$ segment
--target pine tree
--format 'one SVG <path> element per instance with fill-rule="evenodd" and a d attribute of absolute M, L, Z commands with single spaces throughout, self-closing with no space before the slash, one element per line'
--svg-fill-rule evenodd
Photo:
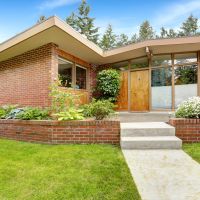
<path fill-rule="evenodd" d="M 161 27 L 160 36 L 161 38 L 165 38 L 168 37 L 168 33 L 166 29 L 163 27 Z"/>
<path fill-rule="evenodd" d="M 197 31 L 199 27 L 198 26 L 198 18 L 196 18 L 192 15 L 190 15 L 182 25 L 180 29 L 183 30 L 179 32 L 179 35 L 182 36 L 189 36 L 196 35 Z"/>
<path fill-rule="evenodd" d="M 138 42 L 139 38 L 138 40 L 138 37 L 136 33 L 131 37 L 130 43 L 134 43 Z"/>
<path fill-rule="evenodd" d="M 140 27 L 139 34 L 139 40 L 142 41 L 150 39 L 153 39 L 155 36 L 155 34 L 153 30 L 152 26 L 150 26 L 150 24 L 147 20 L 143 22 Z"/>
<path fill-rule="evenodd" d="M 47 19 L 46 18 L 43 14 L 42 16 L 40 16 L 37 22 L 38 24 L 43 22 Z"/>
<path fill-rule="evenodd" d="M 102 49 L 106 50 L 116 47 L 116 37 L 117 37 L 113 32 L 112 26 L 113 25 L 109 24 L 104 34 L 103 35 L 101 40 L 99 44 Z"/>
<path fill-rule="evenodd" d="M 130 43 L 129 40 L 128 36 L 127 35 L 122 33 L 122 35 L 121 33 L 118 37 L 117 35 L 117 42 L 116 46 L 118 47 L 126 45 Z"/>
<path fill-rule="evenodd" d="M 168 38 L 174 38 L 178 36 L 177 33 L 173 30 L 175 29 L 169 29 L 168 33 L 167 34 Z"/>
<path fill-rule="evenodd" d="M 76 30 L 80 33 L 84 35 L 90 40 L 97 44 L 98 42 L 99 35 L 98 32 L 99 28 L 95 27 L 94 22 L 95 18 L 93 18 L 89 17 L 90 11 L 90 7 L 87 3 L 86 0 L 82 0 L 82 2 L 78 9 L 78 14 L 72 13 L 66 20 L 66 22 L 70 25 Z"/>
<path fill-rule="evenodd" d="M 66 18 L 66 20 L 67 24 L 68 24 L 72 27 L 77 31 L 79 30 L 78 26 L 77 25 L 78 21 L 77 17 L 73 11 L 70 16 Z"/>

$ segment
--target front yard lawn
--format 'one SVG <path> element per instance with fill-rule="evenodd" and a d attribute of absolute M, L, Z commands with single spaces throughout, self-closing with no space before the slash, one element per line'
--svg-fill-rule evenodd
<path fill-rule="evenodd" d="M 0 140 L 0 199 L 3 200 L 139 200 L 140 198 L 122 154 L 119 148 L 107 145 L 61 145 L 57 146 L 34 144 L 4 140 Z"/>
<path fill-rule="evenodd" d="M 183 146 L 183 150 L 187 153 L 195 160 L 200 163 L 200 143 L 195 143 L 191 144 L 184 144 Z"/>

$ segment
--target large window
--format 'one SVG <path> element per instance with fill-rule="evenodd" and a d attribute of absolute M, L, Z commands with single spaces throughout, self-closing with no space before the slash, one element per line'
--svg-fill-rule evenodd
<path fill-rule="evenodd" d="M 175 107 L 176 107 L 183 101 L 193 96 L 197 96 L 197 81 L 198 77 L 197 76 L 198 72 L 197 61 L 197 55 L 196 53 L 190 54 L 192 53 L 188 54 L 179 54 L 175 55 L 175 66 L 174 68 L 175 72 L 174 76 L 175 88 Z"/>
<path fill-rule="evenodd" d="M 152 108 L 155 109 L 171 109 L 172 107 L 172 67 L 166 67 L 164 68 L 160 68 L 152 69 L 151 75 L 151 79 L 152 97 Z"/>
<path fill-rule="evenodd" d="M 141 57 L 143 58 L 139 58 L 131 60 L 131 64 L 130 68 L 132 69 L 147 68 L 149 67 L 148 60 L 148 58 L 146 57 Z"/>
<path fill-rule="evenodd" d="M 86 89 L 86 83 L 87 85 L 86 80 L 87 74 L 86 69 L 82 67 L 77 65 L 76 68 L 76 88 L 79 89 Z"/>
<path fill-rule="evenodd" d="M 87 69 L 83 67 L 71 62 L 61 58 L 59 58 L 58 72 L 60 80 L 61 80 L 62 87 L 69 87 L 77 89 L 87 89 Z"/>
<path fill-rule="evenodd" d="M 59 59 L 58 71 L 60 80 L 61 80 L 61 83 L 63 87 L 71 87 L 73 86 L 72 79 L 73 63 L 62 59 Z"/>

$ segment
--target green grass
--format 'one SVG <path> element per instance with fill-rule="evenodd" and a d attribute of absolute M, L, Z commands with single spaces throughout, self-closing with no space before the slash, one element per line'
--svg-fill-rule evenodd
<path fill-rule="evenodd" d="M 187 153 L 195 160 L 200 163 L 200 143 L 195 143 L 191 144 L 184 144 L 183 146 L 183 150 Z"/>
<path fill-rule="evenodd" d="M 107 145 L 63 145 L 55 146 L 35 144 L 4 140 L 0 140 L 0 199 L 3 200 L 136 200 L 140 199 L 139 195 L 133 181 L 122 154 L 119 148 Z"/>

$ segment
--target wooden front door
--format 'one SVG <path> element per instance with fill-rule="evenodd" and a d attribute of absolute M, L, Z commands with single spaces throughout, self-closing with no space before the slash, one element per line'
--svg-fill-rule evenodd
<path fill-rule="evenodd" d="M 145 70 L 141 71 L 137 71 L 131 72 L 131 88 L 130 103 L 130 107 L 131 111 L 149 111 L 149 72 L 148 70 Z"/>
<path fill-rule="evenodd" d="M 127 111 L 128 109 L 128 71 L 121 71 L 120 73 L 121 79 L 121 83 L 120 90 L 117 101 L 117 110 L 122 111 Z"/>

